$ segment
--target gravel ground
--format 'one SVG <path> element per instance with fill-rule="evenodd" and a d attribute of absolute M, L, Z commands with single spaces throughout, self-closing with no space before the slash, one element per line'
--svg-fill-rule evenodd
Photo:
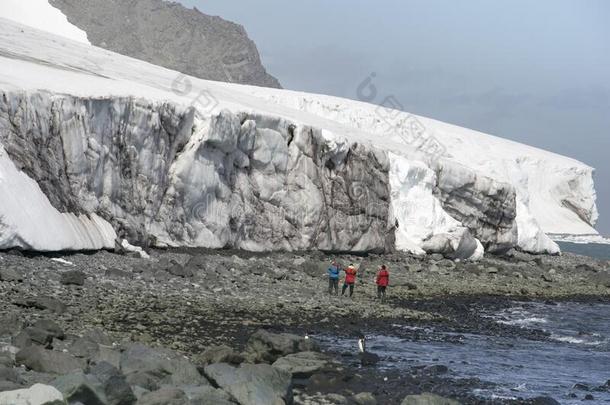
<path fill-rule="evenodd" d="M 537 256 L 515 253 L 502 257 L 488 257 L 477 263 L 457 263 L 435 256 L 417 258 L 405 254 L 357 256 L 343 255 L 333 256 L 318 252 L 253 254 L 241 251 L 180 250 L 152 250 L 150 260 L 108 252 L 80 253 L 65 255 L 24 255 L 18 252 L 0 252 L 0 317 L 17 319 L 29 325 L 42 318 L 55 320 L 68 334 L 81 335 L 92 329 L 101 329 L 118 342 L 133 341 L 170 348 L 194 358 L 210 345 L 226 344 L 241 351 L 249 336 L 260 328 L 303 334 L 307 332 L 355 336 L 360 329 L 384 331 L 392 323 L 430 324 L 451 330 L 480 332 L 494 335 L 526 333 L 528 338 L 546 339 L 544 332 L 525 332 L 519 328 L 498 324 L 477 315 L 476 305 L 506 307 L 512 299 L 559 300 L 591 300 L 610 301 L 610 275 L 608 262 L 567 254 L 560 257 Z M 346 266 L 352 262 L 361 268 L 353 298 L 329 296 L 325 271 L 333 257 Z M 456 382 L 452 384 L 433 376 L 421 376 L 408 383 L 395 375 L 399 395 L 413 393 L 423 383 L 469 403 L 478 403 L 466 393 L 480 382 Z M 389 296 L 384 304 L 378 303 L 373 280 L 376 268 L 383 263 L 388 264 L 391 274 Z M 372 391 L 382 375 L 372 370 L 368 377 L 360 370 Z M 305 389 L 298 398 L 305 402 L 308 394 Z M 0 330 L 12 326 L 0 324 Z"/>

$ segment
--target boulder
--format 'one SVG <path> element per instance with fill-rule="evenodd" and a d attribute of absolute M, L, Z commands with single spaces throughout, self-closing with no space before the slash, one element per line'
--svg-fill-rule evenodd
<path fill-rule="evenodd" d="M 105 272 L 105 277 L 112 278 L 132 278 L 132 274 L 122 270 L 111 268 L 113 269 L 107 269 Z"/>
<path fill-rule="evenodd" d="M 52 338 L 63 339 L 65 335 L 61 327 L 55 322 L 50 320 L 44 319 L 40 319 L 34 323 L 34 327 L 42 330 L 49 334 Z"/>
<path fill-rule="evenodd" d="M 190 405 L 187 397 L 185 393 L 179 389 L 166 387 L 153 392 L 146 393 L 137 401 L 137 405 Z"/>
<path fill-rule="evenodd" d="M 134 389 L 134 394 L 136 388 L 143 389 L 147 391 L 155 391 L 161 388 L 162 382 L 165 378 L 165 376 L 154 371 L 146 370 L 148 371 L 135 371 L 130 373 L 126 375 L 126 380 L 129 385 Z"/>
<path fill-rule="evenodd" d="M 16 384 L 21 384 L 22 380 L 19 374 L 15 368 L 10 367 L 0 366 L 0 381 L 8 381 L 12 382 Z"/>
<path fill-rule="evenodd" d="M 19 272 L 13 269 L 9 268 L 0 268 L 0 281 L 5 282 L 22 282 L 24 278 L 23 279 L 23 275 Z"/>
<path fill-rule="evenodd" d="M 377 405 L 377 401 L 373 394 L 368 392 L 363 392 L 365 393 L 360 393 L 353 396 L 352 397 L 352 401 L 357 405 Z"/>
<path fill-rule="evenodd" d="M 429 253 L 434 253 L 441 254 L 444 258 L 466 260 L 466 259 L 477 260 L 481 258 L 482 254 L 482 247 L 479 241 L 475 239 L 469 229 L 464 227 L 460 227 L 448 233 L 438 234 L 433 235 L 422 244 L 422 249 Z"/>
<path fill-rule="evenodd" d="M 259 330 L 251 336 L 247 344 L 245 352 L 246 358 L 252 362 L 257 363 L 264 362 L 269 363 L 273 363 L 280 357 L 300 352 L 311 351 L 319 351 L 316 343 L 309 339 L 297 335 L 284 333 L 278 334 L 271 333 L 265 330 Z"/>
<path fill-rule="evenodd" d="M 67 308 L 67 306 L 58 300 L 51 297 L 43 296 L 28 298 L 20 298 L 13 301 L 13 304 L 19 306 L 29 308 L 34 308 L 42 310 L 48 310 L 53 312 L 57 314 L 61 314 L 65 312 Z"/>
<path fill-rule="evenodd" d="M 120 241 L 118 240 L 115 241 L 115 251 L 116 253 L 144 259 L 150 259 L 150 255 L 141 247 L 130 244 L 127 240 L 124 239 Z"/>
<path fill-rule="evenodd" d="M 177 277 L 188 278 L 190 278 L 194 276 L 194 275 L 193 271 L 189 268 L 182 265 L 178 263 L 174 263 L 171 267 L 169 267 L 167 271 L 171 274 Z"/>
<path fill-rule="evenodd" d="M 209 386 L 191 386 L 189 387 L 181 387 L 182 391 L 184 391 L 189 401 L 189 405 L 236 405 L 229 394 L 222 390 Z"/>
<path fill-rule="evenodd" d="M 77 338 L 71 345 L 68 350 L 71 354 L 79 358 L 92 359 L 96 357 L 99 351 L 99 345 L 86 338 Z"/>
<path fill-rule="evenodd" d="M 0 392 L 0 405 L 66 405 L 62 394 L 55 388 L 51 386 L 40 384 L 36 384 L 27 389 L 22 389 L 11 391 Z"/>
<path fill-rule="evenodd" d="M 433 394 L 425 393 L 420 395 L 410 395 L 404 398 L 401 405 L 459 405 L 461 404 L 457 401 L 439 396 Z"/>
<path fill-rule="evenodd" d="M 605 384 L 595 388 L 594 391 L 601 392 L 610 392 L 610 380 L 608 380 Z"/>
<path fill-rule="evenodd" d="M 204 365 L 220 363 L 227 363 L 237 365 L 241 364 L 245 361 L 244 357 L 240 354 L 235 352 L 232 348 L 224 345 L 219 346 L 211 346 L 207 349 L 200 355 L 197 357 L 196 362 L 197 364 Z"/>
<path fill-rule="evenodd" d="M 4 352 L 0 351 L 0 367 L 12 367 L 14 364 L 14 358 L 12 354 L 8 352 Z"/>
<path fill-rule="evenodd" d="M 120 368 L 121 353 L 113 348 L 109 346 L 99 345 L 97 354 L 91 358 L 91 361 L 96 364 L 101 362 L 105 362 L 109 363 L 115 367 Z"/>
<path fill-rule="evenodd" d="M 208 256 L 202 255 L 196 255 L 191 257 L 188 261 L 185 266 L 187 268 L 194 273 L 203 272 L 207 271 L 210 265 Z"/>
<path fill-rule="evenodd" d="M 20 349 L 21 349 L 25 348 L 34 344 L 28 331 L 23 330 L 25 331 L 22 331 L 11 339 L 11 343 L 16 347 Z"/>
<path fill-rule="evenodd" d="M 312 375 L 322 370 L 330 365 L 331 361 L 326 355 L 316 352 L 301 352 L 282 357 L 273 363 L 273 367 L 274 367 L 287 372 L 291 374 L 293 378 L 308 378 Z"/>
<path fill-rule="evenodd" d="M 146 374 L 159 384 L 184 385 L 198 385 L 205 384 L 205 381 L 199 373 L 196 367 L 182 356 L 168 349 L 152 348 L 138 343 L 128 346 L 121 355 L 120 366 L 121 371 L 127 376 L 133 373 Z"/>
<path fill-rule="evenodd" d="M 344 396 L 339 394 L 335 394 L 331 393 L 332 394 L 327 394 L 322 398 L 326 401 L 323 403 L 329 403 L 335 405 L 348 405 L 349 403 L 348 399 Z"/>
<path fill-rule="evenodd" d="M 61 392 L 70 405 L 80 403 L 88 405 L 107 405 L 106 398 L 101 383 L 93 376 L 87 376 L 82 371 L 74 373 L 68 374 L 59 377 L 50 383 Z"/>
<path fill-rule="evenodd" d="M 66 353 L 48 350 L 38 346 L 29 346 L 19 351 L 16 355 L 16 363 L 25 366 L 29 369 L 39 372 L 55 374 L 66 374 L 78 370 L 82 370 L 85 366 L 84 362 Z"/>
<path fill-rule="evenodd" d="M 205 375 L 214 385 L 219 387 L 228 393 L 241 405 L 282 405 L 292 403 L 292 393 L 291 374 L 268 365 L 264 364 L 243 364 L 238 367 L 234 367 L 228 364 L 221 363 L 210 365 L 205 368 Z"/>
<path fill-rule="evenodd" d="M 107 400 L 107 405 L 131 405 L 136 402 L 136 398 L 124 375 L 115 367 L 111 364 L 106 362 L 100 362 L 90 369 L 90 374 L 98 379 L 101 385 Z"/>
<path fill-rule="evenodd" d="M 64 285 L 70 285 L 83 286 L 87 277 L 87 275 L 81 271 L 77 270 L 71 270 L 65 272 L 61 274 L 60 279 L 60 283 Z"/>
<path fill-rule="evenodd" d="M 0 336 L 14 336 L 18 334 L 22 330 L 24 326 L 24 321 L 23 323 L 22 317 L 15 314 L 10 314 L 12 315 L 7 315 L 0 317 Z"/>
<path fill-rule="evenodd" d="M 449 372 L 449 368 L 445 365 L 437 364 L 438 365 L 434 365 L 426 366 L 422 371 L 427 374 L 437 374 L 435 375 L 441 374 L 445 374 Z"/>
<path fill-rule="evenodd" d="M 55 322 L 44 320 L 38 320 L 34 326 L 26 328 L 13 339 L 13 344 L 20 348 L 24 348 L 34 343 L 46 347 L 50 347 L 54 339 L 63 339 L 64 334 L 60 327 Z"/>
<path fill-rule="evenodd" d="M 94 342 L 103 345 L 108 346 L 112 346 L 113 340 L 100 329 L 93 329 L 86 332 L 82 337 Z"/>
<path fill-rule="evenodd" d="M 14 383 L 15 382 L 0 379 L 0 393 L 6 391 L 13 391 L 18 390 L 23 388 L 24 387 L 20 384 Z"/>
<path fill-rule="evenodd" d="M 358 355 L 362 366 L 373 366 L 377 364 L 380 360 L 380 358 L 377 354 L 369 352 L 365 352 L 363 353 L 359 353 Z"/>

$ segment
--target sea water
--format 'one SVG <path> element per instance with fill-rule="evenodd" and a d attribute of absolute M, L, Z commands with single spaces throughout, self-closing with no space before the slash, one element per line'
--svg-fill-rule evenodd
<path fill-rule="evenodd" d="M 493 388 L 474 390 L 473 394 L 482 398 L 492 399 L 531 398 L 541 396 L 551 397 L 563 404 L 580 404 L 587 394 L 593 394 L 594 400 L 586 403 L 610 403 L 610 392 L 593 391 L 610 380 L 610 304 L 559 303 L 555 304 L 514 302 L 510 308 L 483 315 L 492 318 L 497 322 L 525 328 L 542 329 L 551 334 L 548 341 L 530 340 L 520 337 L 500 337 L 481 334 L 455 334 L 438 331 L 433 328 L 421 328 L 417 341 L 386 335 L 368 335 L 368 350 L 379 355 L 381 359 L 377 366 L 387 370 L 408 370 L 415 367 L 442 364 L 448 366 L 451 372 L 446 376 L 454 379 L 469 378 L 478 378 L 483 381 L 493 383 Z M 354 350 L 355 344 L 348 339 L 336 339 L 322 336 L 323 345 L 336 350 Z M 412 326 L 395 324 L 394 329 L 413 328 Z M 590 389 L 575 388 L 577 383 Z"/>

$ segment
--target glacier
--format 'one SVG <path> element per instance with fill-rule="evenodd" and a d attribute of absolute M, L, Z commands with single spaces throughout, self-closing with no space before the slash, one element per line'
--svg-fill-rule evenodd
<path fill-rule="evenodd" d="M 514 247 L 533 253 L 559 253 L 559 248 L 547 234 L 594 235 L 597 216 L 592 168 L 576 160 L 464 128 L 394 110 L 390 125 L 376 105 L 328 96 L 202 80 L 0 18 L 0 147 L 0 248 L 18 247 L 36 250 L 72 250 L 111 248 L 117 237 L 152 246 L 229 247 L 255 251 L 318 249 L 336 251 L 388 252 L 397 249 L 419 254 L 436 252 L 455 259 L 478 259 L 485 252 L 502 252 Z M 419 136 L 434 139 L 442 153 L 434 154 L 407 138 L 415 121 Z"/>
<path fill-rule="evenodd" d="M 0 16 L 25 25 L 32 27 L 79 42 L 90 44 L 86 32 L 70 23 L 65 15 L 58 9 L 49 4 L 48 0 L 2 0 L 0 3 Z"/>

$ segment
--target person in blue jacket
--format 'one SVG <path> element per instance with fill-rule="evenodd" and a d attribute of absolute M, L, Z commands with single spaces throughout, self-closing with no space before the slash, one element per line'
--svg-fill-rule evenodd
<path fill-rule="evenodd" d="M 341 271 L 340 267 L 334 259 L 328 269 L 329 287 L 329 295 L 332 295 L 334 290 L 334 295 L 338 295 L 338 288 L 340 271 Z"/>

